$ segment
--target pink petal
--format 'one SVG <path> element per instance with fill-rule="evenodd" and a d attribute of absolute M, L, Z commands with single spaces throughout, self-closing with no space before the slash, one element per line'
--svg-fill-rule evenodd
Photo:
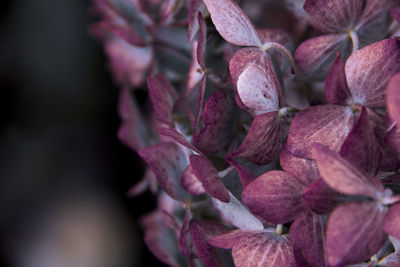
<path fill-rule="evenodd" d="M 254 214 L 264 219 L 268 222 L 275 224 L 287 223 L 295 219 L 300 213 L 304 211 L 304 206 L 301 200 L 301 196 L 304 186 L 297 178 L 283 171 L 271 171 L 260 176 L 246 187 L 242 194 L 242 198 L 244 202 Z"/>
<path fill-rule="evenodd" d="M 314 145 L 313 150 L 313 156 L 317 164 L 320 173 L 325 182 L 332 188 L 342 193 L 350 195 L 363 195 L 375 198 L 378 196 L 379 192 L 383 192 L 383 188 L 378 179 L 370 176 L 352 165 L 346 160 L 328 148 L 320 145 Z"/>
<path fill-rule="evenodd" d="M 352 128 L 354 123 L 355 117 L 351 108 L 342 106 L 330 105 L 316 105 L 308 108 L 298 113 L 292 122 L 289 131 L 286 148 L 290 151 L 291 154 L 297 157 L 307 158 L 311 158 L 311 148 L 314 143 L 318 143 L 327 146 L 334 151 L 338 151 Z"/>
<path fill-rule="evenodd" d="M 361 15 L 363 6 L 363 0 L 332 0 L 328 1 L 324 0 L 306 0 L 304 4 L 304 10 L 308 13 L 310 17 L 310 21 L 313 26 L 319 29 L 324 32 L 344 32 L 353 25 L 354 21 L 355 23 Z"/>
<path fill-rule="evenodd" d="M 244 188 L 251 182 L 255 180 L 256 179 L 256 175 L 255 175 L 249 170 L 239 163 L 231 159 L 227 159 L 227 162 L 236 169 L 236 170 L 240 177 L 241 182 Z"/>
<path fill-rule="evenodd" d="M 351 42 L 346 34 L 330 34 L 316 37 L 307 40 L 298 46 L 294 55 L 294 59 L 300 72 L 302 73 L 305 80 L 320 81 L 324 80 L 336 58 L 336 52 L 339 50 L 343 58 L 347 58 L 351 52 Z"/>
<path fill-rule="evenodd" d="M 326 261 L 324 248 L 325 244 L 325 230 L 326 220 L 325 216 L 317 215 L 310 212 L 304 212 L 297 218 L 290 228 L 290 240 L 293 246 L 294 250 L 298 250 L 302 254 L 304 258 L 311 266 L 315 266 L 324 267 L 328 266 Z"/>
<path fill-rule="evenodd" d="M 194 173 L 191 165 L 189 165 L 184 171 L 182 175 L 181 182 L 183 188 L 188 192 L 195 195 L 199 195 L 205 193 L 206 191 L 203 186 L 202 184 Z"/>
<path fill-rule="evenodd" d="M 198 19 L 198 15 L 199 15 L 202 8 L 203 8 L 204 4 L 202 0 L 189 0 L 188 5 L 188 40 L 192 42 L 199 28 Z"/>
<path fill-rule="evenodd" d="M 345 105 L 349 104 L 349 100 L 351 100 L 351 95 L 349 89 L 347 85 L 343 62 L 340 55 L 339 50 L 337 53 L 337 57 L 332 66 L 328 74 L 325 84 L 325 97 L 328 103 L 340 105 Z"/>
<path fill-rule="evenodd" d="M 395 75 L 390 79 L 390 80 L 387 87 L 387 94 L 386 96 L 387 108 L 389 115 L 393 121 L 394 120 L 399 126 L 400 124 L 400 73 L 399 73 Z"/>
<path fill-rule="evenodd" d="M 384 139 L 386 144 L 398 155 L 400 155 L 400 127 L 397 125 L 396 125 L 388 132 Z M 395 153 L 390 153 L 393 154 Z M 394 168 L 389 168 L 392 169 Z M 398 159 L 397 160 L 398 162 Z"/>
<path fill-rule="evenodd" d="M 238 149 L 228 156 L 234 158 L 238 157 L 247 159 L 247 160 L 260 165 L 266 165 L 276 158 L 279 152 L 283 137 L 283 125 L 278 115 L 278 112 L 272 112 L 259 115 L 253 120 L 249 131 L 245 139 Z"/>
<path fill-rule="evenodd" d="M 359 203 L 352 203 L 341 206 L 334 211 L 329 218 L 327 228 L 326 247 L 329 264 L 333 266 L 343 266 L 349 264 L 358 263 L 367 260 L 372 256 L 383 246 L 387 239 L 387 235 L 383 231 L 382 227 L 383 219 L 387 209 L 374 202 L 363 202 Z"/>
<path fill-rule="evenodd" d="M 232 248 L 232 255 L 234 260 L 235 266 L 261 266 L 263 267 L 276 266 L 295 267 L 296 265 L 294 258 L 292 246 L 287 235 L 285 236 L 278 236 L 266 230 L 262 231 L 250 231 L 236 230 L 212 238 L 209 243 L 215 246 L 223 248 Z"/>
<path fill-rule="evenodd" d="M 349 134 L 342 146 L 340 151 L 340 155 L 345 159 L 350 162 L 353 166 L 359 169 L 363 170 L 372 175 L 375 175 L 378 169 L 378 165 L 380 160 L 380 149 L 373 129 L 369 122 L 369 117 L 366 109 L 363 108 L 360 116 L 357 122 Z"/>
<path fill-rule="evenodd" d="M 397 239 L 400 239 L 400 202 L 396 204 L 392 205 L 389 210 L 384 219 L 383 224 L 383 228 L 387 234 Z"/>
<path fill-rule="evenodd" d="M 345 71 L 348 85 L 354 102 L 369 107 L 381 107 L 385 105 L 385 90 L 390 78 L 396 73 L 400 71 L 400 41 L 395 39 L 386 39 L 363 48 L 353 53 L 348 59 L 345 65 Z"/>
<path fill-rule="evenodd" d="M 154 173 L 161 187 L 165 190 L 168 195 L 177 200 L 182 200 L 185 196 L 185 192 L 181 186 L 180 182 L 180 178 L 184 170 L 188 165 L 188 161 L 185 154 L 181 151 L 179 147 L 173 143 L 162 143 L 147 147 L 138 151 L 138 153 L 146 162 L 150 167 Z"/>
<path fill-rule="evenodd" d="M 192 42 L 191 57 L 191 61 L 188 74 L 188 80 L 187 78 L 185 97 L 188 97 L 199 83 L 202 79 L 204 75 L 204 72 L 198 62 L 197 57 L 198 42 L 199 41 L 195 40 Z"/>
<path fill-rule="evenodd" d="M 223 151 L 230 143 L 232 139 L 233 127 L 233 119 L 234 105 L 232 97 L 228 93 L 220 90 L 214 92 L 206 102 L 203 113 L 203 127 L 198 134 L 195 134 L 193 138 L 193 142 L 198 149 L 207 155 L 212 155 Z"/>
<path fill-rule="evenodd" d="M 118 24 L 108 23 L 99 23 L 98 25 L 101 27 L 106 29 L 116 36 L 122 39 L 131 45 L 137 47 L 144 47 L 148 45 L 139 33 L 132 27 L 126 23 L 122 23 Z"/>
<path fill-rule="evenodd" d="M 308 185 L 318 178 L 319 178 L 319 174 L 318 169 L 314 160 L 303 158 L 293 156 L 284 146 L 280 153 L 280 163 L 283 169 L 287 172 L 298 178 L 303 184 Z"/>
<path fill-rule="evenodd" d="M 171 85 L 168 81 L 161 73 L 157 75 L 148 77 L 148 84 L 150 96 L 154 112 L 157 119 L 161 122 L 167 124 L 171 127 L 175 126 L 172 117 L 172 113 L 175 95 L 174 90 Z"/>
<path fill-rule="evenodd" d="M 190 165 L 192 166 L 193 172 L 196 176 L 201 182 L 205 190 L 212 196 L 223 202 L 229 202 L 230 198 L 228 191 L 225 188 L 219 176 L 218 175 L 217 171 L 213 165 L 206 157 L 192 154 L 190 157 Z"/>
<path fill-rule="evenodd" d="M 249 19 L 236 3 L 231 0 L 203 0 L 208 9 L 211 15 L 211 18 L 217 30 L 223 38 L 227 41 L 236 45 L 243 46 L 260 46 L 261 42 L 254 27 Z"/>
<path fill-rule="evenodd" d="M 158 134 L 169 137 L 176 142 L 186 147 L 187 148 L 196 152 L 199 154 L 203 154 L 200 151 L 191 144 L 189 142 L 182 134 L 178 132 L 174 129 L 170 128 L 159 128 L 156 130 L 160 133 Z"/>

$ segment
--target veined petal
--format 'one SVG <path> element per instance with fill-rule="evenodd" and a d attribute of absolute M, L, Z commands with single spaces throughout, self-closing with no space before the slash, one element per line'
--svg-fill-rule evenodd
<path fill-rule="evenodd" d="M 347 82 L 354 102 L 360 104 L 373 108 L 376 107 L 383 107 L 385 104 L 385 90 L 390 78 L 396 73 L 400 71 L 400 41 L 396 39 L 386 39 L 365 47 L 353 53 L 348 59 L 345 65 L 345 70 Z"/>
<path fill-rule="evenodd" d="M 349 104 L 349 100 L 351 100 L 351 95 L 347 84 L 345 72 L 344 68 L 344 64 L 341 58 L 339 50 L 337 53 L 337 57 L 332 66 L 328 74 L 325 84 L 325 97 L 328 103 L 340 105 L 345 105 Z"/>
<path fill-rule="evenodd" d="M 387 87 L 387 94 L 386 96 L 387 108 L 390 118 L 396 122 L 399 127 L 400 123 L 400 73 L 398 73 L 391 78 Z"/>
<path fill-rule="evenodd" d="M 271 171 L 260 176 L 246 187 L 242 194 L 242 198 L 244 202 L 254 214 L 264 219 L 268 222 L 276 224 L 286 223 L 295 219 L 300 213 L 304 211 L 304 206 L 301 200 L 301 195 L 305 186 L 295 177 L 283 171 Z"/>
<path fill-rule="evenodd" d="M 240 178 L 243 188 L 245 188 L 248 184 L 256 179 L 256 175 L 254 174 L 248 169 L 243 166 L 239 163 L 234 160 L 230 159 L 227 159 L 227 162 L 236 169 L 237 173 L 239 174 Z"/>

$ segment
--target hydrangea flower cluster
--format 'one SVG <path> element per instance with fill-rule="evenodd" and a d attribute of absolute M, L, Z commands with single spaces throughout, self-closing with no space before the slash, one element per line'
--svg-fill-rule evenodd
<path fill-rule="evenodd" d="M 103 42 L 115 82 L 121 87 L 119 109 L 122 122 L 118 135 L 122 142 L 137 152 L 148 166 L 143 179 L 130 190 L 130 194 L 137 195 L 149 189 L 159 198 L 157 209 L 140 220 L 145 232 L 145 242 L 158 259 L 171 266 L 316 266 L 400 266 L 400 0 L 288 0 L 284 1 L 184 0 L 94 0 L 93 10 L 100 18 L 91 31 Z M 138 103 L 134 92 L 146 87 L 148 103 Z"/>

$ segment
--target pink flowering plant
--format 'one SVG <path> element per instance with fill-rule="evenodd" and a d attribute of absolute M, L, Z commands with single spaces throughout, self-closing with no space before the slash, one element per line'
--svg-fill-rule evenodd
<path fill-rule="evenodd" d="M 158 199 L 158 208 L 141 219 L 146 244 L 157 258 L 170 266 L 313 266 L 317 267 L 356 266 L 400 267 L 400 0 L 305 0 L 267 1 L 245 0 L 94 0 L 93 11 L 101 18 L 91 29 L 93 34 L 102 41 L 109 60 L 109 68 L 121 89 L 119 107 L 122 122 L 118 135 L 121 141 L 140 155 L 148 167 L 142 179 L 128 192 L 134 196 L 150 189 Z M 136 90 L 145 90 L 147 103 L 137 103 Z"/>

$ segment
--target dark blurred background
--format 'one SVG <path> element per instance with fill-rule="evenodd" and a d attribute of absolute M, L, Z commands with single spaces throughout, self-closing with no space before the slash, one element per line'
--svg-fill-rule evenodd
<path fill-rule="evenodd" d="M 103 267 L 162 266 L 149 252 L 142 242 L 143 233 L 137 224 L 137 218 L 155 208 L 155 199 L 148 194 L 134 198 L 127 198 L 128 188 L 139 180 L 143 172 L 143 164 L 135 153 L 124 147 L 116 137 L 119 121 L 116 107 L 118 91 L 107 70 L 106 60 L 101 45 L 88 34 L 88 27 L 95 19 L 89 13 L 90 1 L 68 0 L 0 0 L 0 118 L 1 122 L 0 141 L 0 266 L 35 267 Z"/>

